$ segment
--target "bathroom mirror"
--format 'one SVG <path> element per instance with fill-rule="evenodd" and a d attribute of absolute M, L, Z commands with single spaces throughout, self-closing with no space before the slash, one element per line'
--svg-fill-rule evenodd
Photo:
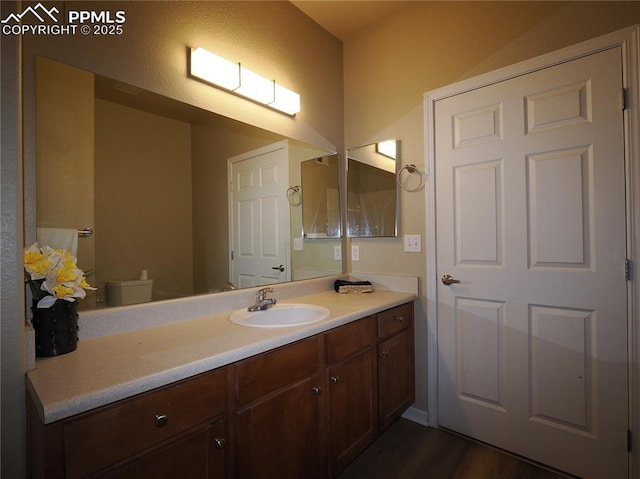
<path fill-rule="evenodd" d="M 340 158 L 331 152 L 134 87 L 38 56 L 36 74 L 38 95 L 36 107 L 37 197 L 36 221 L 38 226 L 93 229 L 94 235 L 78 238 L 78 264 L 81 269 L 94 271 L 88 281 L 99 289 L 79 304 L 85 309 L 108 306 L 105 295 L 107 282 L 137 279 L 144 270 L 153 283 L 152 300 L 163 300 L 234 289 L 229 274 L 229 229 L 227 160 L 232 157 L 285 140 L 289 151 L 289 185 L 303 184 L 301 164 L 321 158 L 340 164 Z M 333 246 L 341 244 L 339 230 L 334 239 L 322 243 L 305 240 L 301 207 L 290 206 L 290 236 L 283 245 L 291 259 L 291 270 L 286 276 L 293 280 L 342 274 L 342 262 L 334 260 Z M 313 196 L 308 196 L 308 207 L 313 209 Z M 330 169 L 338 176 L 338 166 Z"/>
<path fill-rule="evenodd" d="M 301 202 L 303 221 L 303 237 L 307 239 L 340 238 L 340 221 L 339 180 L 339 155 L 335 154 L 320 157 L 302 162 L 301 167 L 302 182 L 300 193 L 290 189 L 291 204 L 296 204 L 298 197 Z"/>
<path fill-rule="evenodd" d="M 399 194 L 396 180 L 400 158 L 399 140 L 392 139 L 373 144 L 349 149 L 347 167 L 347 233 L 349 237 L 395 237 L 398 233 L 398 214 Z"/>

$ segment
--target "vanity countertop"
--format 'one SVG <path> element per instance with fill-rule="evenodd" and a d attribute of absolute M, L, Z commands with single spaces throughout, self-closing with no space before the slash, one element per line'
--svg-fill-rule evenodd
<path fill-rule="evenodd" d="M 330 310 L 330 317 L 320 322 L 296 327 L 274 328 L 255 328 L 236 325 L 228 321 L 228 312 L 129 332 L 97 337 L 80 341 L 76 350 L 71 353 L 55 357 L 39 359 L 34 370 L 27 373 L 27 386 L 41 417 L 46 424 L 62 419 L 217 368 L 345 324 L 352 321 L 416 299 L 415 293 L 385 291 L 363 294 L 337 294 L 332 290 L 284 301 L 324 306 Z"/>

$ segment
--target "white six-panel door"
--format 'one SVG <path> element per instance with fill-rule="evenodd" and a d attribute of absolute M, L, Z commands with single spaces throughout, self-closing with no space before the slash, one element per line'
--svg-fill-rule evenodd
<path fill-rule="evenodd" d="M 624 270 L 626 253 L 624 140 L 620 93 L 622 86 L 621 48 L 615 48 L 435 102 L 435 171 L 437 262 L 438 277 L 448 274 L 460 283 L 438 284 L 438 424 L 583 478 L 627 478 L 626 432 L 628 427 L 627 302 Z"/>
<path fill-rule="evenodd" d="M 229 159 L 230 205 L 230 243 L 232 251 L 230 257 L 231 282 L 242 288 L 290 281 L 290 260 L 288 246 L 290 239 L 290 228 L 289 205 L 286 196 L 288 184 L 288 146 L 286 142 L 279 142 Z"/>

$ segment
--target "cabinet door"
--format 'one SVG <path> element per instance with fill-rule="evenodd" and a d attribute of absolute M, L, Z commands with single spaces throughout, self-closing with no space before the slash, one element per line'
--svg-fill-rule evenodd
<path fill-rule="evenodd" d="M 374 349 L 369 347 L 358 355 L 343 361 L 327 369 L 328 381 L 328 436 L 329 476 L 333 477 L 371 443 L 376 432 L 376 406 L 375 389 L 376 381 L 375 356 Z"/>
<path fill-rule="evenodd" d="M 383 342 L 378 345 L 378 369 L 379 407 L 379 424 L 380 430 L 385 429 L 407 409 L 415 401 L 414 356 L 414 347 L 413 328 L 409 328 Z"/>
<path fill-rule="evenodd" d="M 272 478 L 282 479 L 321 478 L 324 474 L 322 446 L 324 440 L 321 436 L 320 424 L 322 392 L 320 379 L 317 374 L 256 401 L 235 414 L 235 476 L 244 479 Z"/>
<path fill-rule="evenodd" d="M 146 454 L 124 466 L 100 476 L 105 479 L 173 479 L 179 477 L 194 479 L 224 479 L 225 475 L 225 448 L 220 446 L 224 445 L 224 421 L 220 421 Z"/>

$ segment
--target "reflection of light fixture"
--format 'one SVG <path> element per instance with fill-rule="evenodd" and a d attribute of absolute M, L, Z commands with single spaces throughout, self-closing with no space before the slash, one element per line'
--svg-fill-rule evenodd
<path fill-rule="evenodd" d="M 384 155 L 395 160 L 397 152 L 396 151 L 396 139 L 392 140 L 388 140 L 376 143 L 376 152 L 380 154 Z"/>
<path fill-rule="evenodd" d="M 234 63 L 210 52 L 202 48 L 191 48 L 190 71 L 191 76 L 201 79 L 227 90 L 293 116 L 300 111 L 300 95 L 279 85 L 273 80 L 269 80 L 243 67 L 238 63 Z"/>

